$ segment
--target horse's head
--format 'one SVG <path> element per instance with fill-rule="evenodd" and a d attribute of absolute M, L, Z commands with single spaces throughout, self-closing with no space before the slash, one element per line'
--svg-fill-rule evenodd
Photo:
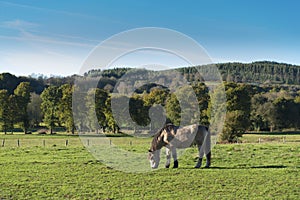
<path fill-rule="evenodd" d="M 160 160 L 160 150 L 154 150 L 156 151 L 149 150 L 148 159 L 149 159 L 151 168 L 154 169 L 158 168 Z"/>
<path fill-rule="evenodd" d="M 169 143 L 168 139 L 170 138 L 169 136 L 173 134 L 174 136 L 174 125 L 170 124 L 168 124 L 160 130 L 158 132 L 154 138 L 153 138 L 149 152 L 148 158 L 150 162 L 150 166 L 154 169 L 158 167 L 160 160 L 160 150 L 161 148 Z"/>

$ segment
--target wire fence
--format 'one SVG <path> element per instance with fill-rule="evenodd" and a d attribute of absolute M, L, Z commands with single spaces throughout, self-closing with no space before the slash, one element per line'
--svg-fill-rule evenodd
<path fill-rule="evenodd" d="M 52 137 L 38 138 L 18 137 L 14 136 L 13 138 L 7 137 L 0 138 L 0 147 L 35 147 L 33 146 L 40 147 L 80 147 L 98 145 L 96 146 L 103 145 L 112 145 L 127 146 L 140 145 L 144 145 L 148 146 L 152 138 L 144 138 L 122 137 L 115 138 L 105 137 L 73 137 L 51 138 Z M 255 135 L 257 136 L 251 135 L 252 136 L 247 135 L 236 143 L 257 143 L 261 144 L 268 143 L 282 143 L 280 144 L 289 143 L 300 143 L 300 135 L 273 136 L 267 136 Z"/>
<path fill-rule="evenodd" d="M 140 139 L 142 138 L 114 138 L 100 137 L 66 138 L 23 138 L 19 137 L 21 138 L 0 138 L 0 147 L 73 147 L 96 146 L 102 146 L 100 145 L 110 146 L 114 145 L 123 146 L 144 145 L 148 146 L 149 144 L 150 139 L 148 138 Z"/>
<path fill-rule="evenodd" d="M 30 147 L 37 146 L 46 147 L 63 146 L 67 147 L 68 146 L 83 146 L 79 138 L 65 139 L 35 139 L 21 138 L 17 139 L 3 138 L 4 139 L 0 139 L 1 143 L 1 147 Z"/>

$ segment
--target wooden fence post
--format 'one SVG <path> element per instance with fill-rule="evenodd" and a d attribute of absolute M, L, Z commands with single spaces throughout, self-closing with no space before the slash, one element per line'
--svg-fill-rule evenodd
<path fill-rule="evenodd" d="M 66 146 L 68 146 L 68 140 L 66 140 L 65 145 Z"/>
<path fill-rule="evenodd" d="M 5 139 L 3 139 L 2 142 L 2 147 L 4 147 L 5 143 Z"/>
<path fill-rule="evenodd" d="M 20 140 L 18 138 L 17 142 L 17 146 L 20 147 Z"/>
<path fill-rule="evenodd" d="M 43 145 L 45 148 L 45 140 L 43 140 Z"/>

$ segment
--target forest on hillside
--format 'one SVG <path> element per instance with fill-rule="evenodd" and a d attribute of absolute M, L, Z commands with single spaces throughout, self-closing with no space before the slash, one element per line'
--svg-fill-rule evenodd
<path fill-rule="evenodd" d="M 133 122 L 140 126 L 147 127 L 151 131 L 156 131 L 160 124 L 153 124 L 149 115 L 149 110 L 161 104 L 165 109 L 168 121 L 175 124 L 180 124 L 181 116 L 188 110 L 182 110 L 178 100 L 190 96 L 191 91 L 185 86 L 180 86 L 183 76 L 197 98 L 200 114 L 199 119 L 189 122 L 203 124 L 209 126 L 213 115 L 212 102 L 219 100 L 217 94 L 210 90 L 204 79 L 199 72 L 200 66 L 175 69 L 181 76 L 175 74 L 171 80 L 162 74 L 156 83 L 148 83 L 140 84 L 130 96 L 125 94 L 131 89 L 128 85 L 129 79 L 126 84 L 121 84 L 120 79 L 130 72 L 131 68 L 120 68 L 104 70 L 92 70 L 81 76 L 75 75 L 68 77 L 18 77 L 8 73 L 0 73 L 0 128 L 3 132 L 8 133 L 21 129 L 26 133 L 44 128 L 49 129 L 49 133 L 53 133 L 59 128 L 72 133 L 81 132 L 119 132 L 126 128 L 131 127 Z M 255 62 L 250 64 L 233 63 L 216 64 L 224 83 L 226 98 L 226 115 L 225 124 L 221 136 L 221 140 L 234 141 L 244 133 L 250 131 L 298 130 L 300 126 L 300 66 L 271 62 Z M 91 87 L 81 99 L 82 103 L 76 106 L 81 106 L 81 120 L 74 120 L 73 111 L 79 108 L 72 104 L 72 95 L 76 89 L 74 85 L 75 80 L 84 83 L 93 83 Z M 115 101 L 128 101 L 131 120 L 114 119 L 110 103 Z M 141 70 L 135 74 L 135 80 L 144 78 L 141 74 L 153 72 L 146 70 Z M 169 81 L 171 87 L 178 88 L 176 95 L 170 88 L 163 86 Z M 114 90 L 122 91 L 122 95 L 115 96 L 111 95 Z M 93 120 L 92 111 L 96 113 L 97 121 Z M 218 92 L 218 87 L 213 89 Z"/>
<path fill-rule="evenodd" d="M 283 85 L 300 85 L 300 66 L 288 64 L 265 61 L 259 61 L 261 62 L 245 63 L 220 63 L 215 65 L 218 69 L 223 81 L 232 82 L 246 83 L 260 85 L 276 84 Z M 37 94 L 41 94 L 45 88 L 51 85 L 58 86 L 65 84 L 73 84 L 78 75 L 74 75 L 66 77 L 55 76 L 47 77 L 42 75 L 34 76 L 22 76 L 18 77 L 9 73 L 2 73 L 0 76 L 0 89 L 4 89 L 8 91 L 8 93 L 12 94 L 14 89 L 22 82 L 30 82 L 31 91 Z M 91 70 L 85 73 L 84 77 L 96 78 L 101 76 L 102 77 L 99 83 L 99 88 L 108 87 L 114 87 L 118 79 L 124 75 L 131 68 L 117 68 L 115 69 L 109 69 L 103 70 L 99 69 Z M 201 77 L 199 74 L 197 69 L 201 68 L 201 66 L 196 66 L 194 67 L 176 68 L 189 82 L 201 81 Z"/>

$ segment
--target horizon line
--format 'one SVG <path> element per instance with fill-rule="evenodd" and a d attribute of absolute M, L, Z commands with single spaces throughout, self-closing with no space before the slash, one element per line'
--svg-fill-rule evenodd
<path fill-rule="evenodd" d="M 300 64 L 283 62 L 281 61 L 261 60 L 258 60 L 254 61 L 249 61 L 251 62 L 243 61 L 231 61 L 219 62 L 215 62 L 208 64 L 197 65 L 191 66 L 185 66 L 169 67 L 172 69 L 176 69 L 192 67 L 210 65 L 227 64 L 231 63 L 232 64 L 246 64 L 261 63 L 265 62 L 268 63 L 281 64 L 291 66 L 300 67 Z M 18 77 L 29 77 L 36 78 L 40 76 L 48 78 L 57 77 L 70 77 L 75 75 L 82 76 L 78 73 L 62 74 L 59 75 L 55 74 L 53 74 L 36 73 L 32 72 L 31 74 L 24 75 L 26 74 L 16 74 L 12 72 L 6 71 L 0 71 L 0 74 L 3 74 L 8 73 L 14 75 Z M 99 70 L 118 69 L 125 68 L 132 69 L 137 68 L 139 67 L 131 66 L 112 66 L 114 67 L 104 68 L 95 68 L 85 72 L 86 73 L 87 73 L 92 70 Z M 139 68 L 142 69 L 146 69 L 145 67 L 143 68 Z"/>

